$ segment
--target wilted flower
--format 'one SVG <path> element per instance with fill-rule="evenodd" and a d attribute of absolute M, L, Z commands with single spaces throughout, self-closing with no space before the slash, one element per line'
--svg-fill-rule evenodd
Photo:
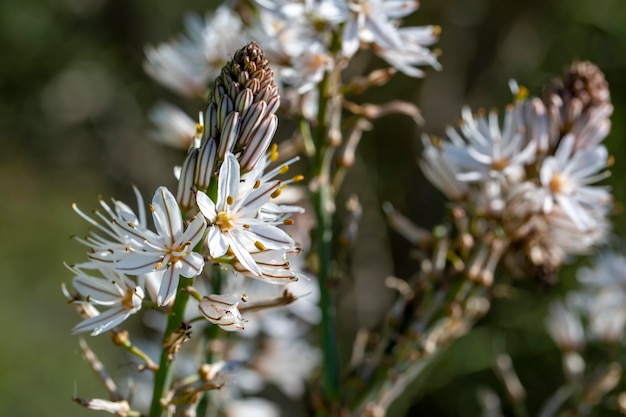
<path fill-rule="evenodd" d="M 236 331 L 243 330 L 246 322 L 238 309 L 239 302 L 246 302 L 246 294 L 226 294 L 224 295 L 212 295 L 203 297 L 198 306 L 200 313 L 210 322 L 219 326 L 223 329 L 229 331 Z"/>

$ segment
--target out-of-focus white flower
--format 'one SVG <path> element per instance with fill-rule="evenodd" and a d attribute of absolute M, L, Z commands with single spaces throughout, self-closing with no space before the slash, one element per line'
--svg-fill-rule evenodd
<path fill-rule="evenodd" d="M 152 212 L 157 233 L 138 227 L 132 223 L 123 224 L 115 223 L 118 227 L 135 236 L 136 240 L 142 243 L 129 245 L 120 260 L 116 263 L 115 268 L 120 271 L 137 275 L 155 271 L 165 270 L 157 300 L 158 305 L 168 304 L 175 296 L 180 276 L 190 278 L 199 275 L 203 268 L 204 262 L 202 255 L 192 250 L 200 242 L 206 227 L 206 222 L 202 216 L 195 217 L 184 230 L 182 215 L 175 198 L 167 188 L 159 187 L 155 193 L 150 208 Z"/>
<path fill-rule="evenodd" d="M 187 97 L 204 97 L 208 89 L 208 82 L 214 79 L 220 72 L 222 67 L 228 60 L 233 51 L 246 42 L 242 22 L 239 16 L 226 6 L 221 6 L 216 10 L 214 15 L 207 15 L 204 20 L 196 15 L 190 15 L 186 18 L 185 23 L 187 34 L 171 43 L 160 44 L 156 47 L 148 46 L 145 51 L 147 59 L 144 64 L 145 71 L 157 81 L 173 91 Z"/>
<path fill-rule="evenodd" d="M 256 353 L 251 360 L 251 371 L 241 375 L 241 381 L 242 387 L 254 391 L 261 388 L 265 382 L 274 384 L 283 392 L 291 398 L 298 398 L 304 393 L 305 383 L 319 363 L 319 351 L 302 339 L 284 338 L 268 338 L 262 351 Z M 248 384 L 247 388 L 242 384 Z"/>
<path fill-rule="evenodd" d="M 388 47 L 374 46 L 375 53 L 385 60 L 395 68 L 407 75 L 413 77 L 424 77 L 424 71 L 416 67 L 426 65 L 440 71 L 441 67 L 436 56 L 431 50 L 425 47 L 435 43 L 441 30 L 438 26 L 426 26 L 422 27 L 405 27 L 396 29 L 400 40 L 400 44 L 394 47 Z"/>
<path fill-rule="evenodd" d="M 393 19 L 402 18 L 416 10 L 419 5 L 417 1 L 389 0 L 349 0 L 348 5 L 351 15 L 345 25 L 342 41 L 343 54 L 347 57 L 351 57 L 358 49 L 360 41 L 375 43 L 382 48 L 388 48 L 393 49 L 401 44 L 401 40 L 396 28 L 393 23 Z"/>
<path fill-rule="evenodd" d="M 572 304 L 587 318 L 590 338 L 610 342 L 617 342 L 623 339 L 626 322 L 626 258 L 614 252 L 607 251 L 599 254 L 595 260 L 593 266 L 579 269 L 576 275 L 582 286 L 579 290 L 570 294 Z"/>
<path fill-rule="evenodd" d="M 313 42 L 295 59 L 292 66 L 283 69 L 280 73 L 282 80 L 295 87 L 299 95 L 312 90 L 320 83 L 325 73 L 334 67 L 334 61 L 327 49 L 325 45 L 320 42 Z"/>
<path fill-rule="evenodd" d="M 445 158 L 440 147 L 437 146 L 424 134 L 422 141 L 424 148 L 423 153 L 423 157 L 420 161 L 420 166 L 424 174 L 430 182 L 440 190 L 449 198 L 455 200 L 463 198 L 467 195 L 469 187 L 466 183 L 458 179 L 458 167 L 450 163 Z"/>
<path fill-rule="evenodd" d="M 548 315 L 546 321 L 547 330 L 554 341 L 561 349 L 566 351 L 571 350 L 578 351 L 584 346 L 585 338 L 583 327 L 579 317 L 569 308 L 564 304 L 560 302 L 553 302 L 550 306 Z"/>
<path fill-rule="evenodd" d="M 524 127 L 520 125 L 520 118 L 516 107 L 511 106 L 507 108 L 504 120 L 504 129 L 500 129 L 497 112 L 493 111 L 487 116 L 480 114 L 476 117 L 472 115 L 470 109 L 466 107 L 462 110 L 463 122 L 460 129 L 464 136 L 459 135 L 456 130 L 449 127 L 446 131 L 451 142 L 444 142 L 442 146 L 444 158 L 458 168 L 457 178 L 464 181 L 479 181 L 491 178 L 506 179 L 517 183 L 524 178 L 524 165 L 533 161 L 536 149 L 536 142 L 524 143 Z"/>
<path fill-rule="evenodd" d="M 74 301 L 77 302 L 106 307 L 106 311 L 87 318 L 75 326 L 72 330 L 72 334 L 88 331 L 92 331 L 91 335 L 95 336 L 105 332 L 117 326 L 127 318 L 141 309 L 145 290 L 123 274 L 116 271 L 109 266 L 103 264 L 100 270 L 103 277 L 94 276 L 88 274 L 80 268 L 69 268 L 75 275 L 72 284 L 80 296 L 85 301 Z"/>
<path fill-rule="evenodd" d="M 156 129 L 151 132 L 151 138 L 156 141 L 176 148 L 187 150 L 190 146 L 192 141 L 196 135 L 198 127 L 197 123 L 178 107 L 166 102 L 160 102 L 150 110 L 149 117 Z"/>
<path fill-rule="evenodd" d="M 590 209 L 607 205 L 613 200 L 607 188 L 589 185 L 607 177 L 608 172 L 598 172 L 607 167 L 608 159 L 608 152 L 604 146 L 598 146 L 574 151 L 575 136 L 567 135 L 560 143 L 554 156 L 546 158 L 541 167 L 540 179 L 546 193 L 543 210 L 549 214 L 557 203 L 576 225 L 579 230 L 586 230 L 595 226 L 596 222 L 590 213 Z"/>
<path fill-rule="evenodd" d="M 198 306 L 200 313 L 210 322 L 219 326 L 223 329 L 229 331 L 236 331 L 243 330 L 246 321 L 238 310 L 238 306 L 240 302 L 246 302 L 246 294 L 226 294 L 224 295 L 212 295 L 203 297 Z"/>
<path fill-rule="evenodd" d="M 258 216 L 259 210 L 275 196 L 281 185 L 280 181 L 274 181 L 267 183 L 255 181 L 254 186 L 242 195 L 239 191 L 240 187 L 240 167 L 234 155 L 227 153 L 220 169 L 218 180 L 217 198 L 215 203 L 204 192 L 197 192 L 196 199 L 200 210 L 209 223 L 209 230 L 207 238 L 207 243 L 211 257 L 219 258 L 227 254 L 229 248 L 242 266 L 257 277 L 261 277 L 264 273 L 251 254 L 251 252 L 265 251 L 266 249 L 287 250 L 294 248 L 295 244 L 292 238 L 274 224 Z"/>
<path fill-rule="evenodd" d="M 228 402 L 225 409 L 225 413 L 226 417 L 280 417 L 281 415 L 280 411 L 277 405 L 265 399 L 253 397 L 249 397 L 242 399 L 236 399 Z"/>

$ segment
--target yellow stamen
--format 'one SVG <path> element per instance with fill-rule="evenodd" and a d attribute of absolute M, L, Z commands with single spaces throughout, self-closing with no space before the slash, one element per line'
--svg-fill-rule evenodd
<path fill-rule="evenodd" d="M 258 178 L 255 182 L 254 186 L 253 187 L 254 189 L 258 189 L 260 187 L 261 183 L 261 182 Z"/>
<path fill-rule="evenodd" d="M 528 97 L 529 93 L 529 89 L 524 86 L 520 85 L 516 94 L 515 95 L 515 100 L 517 101 L 521 101 L 525 100 Z"/>
<path fill-rule="evenodd" d="M 283 221 L 283 225 L 292 225 L 296 222 L 292 219 L 286 219 Z"/>
<path fill-rule="evenodd" d="M 218 213 L 214 224 L 218 226 L 222 232 L 228 231 L 234 228 L 234 224 L 233 224 L 235 219 L 233 215 L 228 212 L 225 211 Z"/>
<path fill-rule="evenodd" d="M 227 196 L 226 202 L 228 205 L 232 205 L 234 201 L 234 199 L 231 195 Z"/>
<path fill-rule="evenodd" d="M 288 165 L 284 165 L 279 168 L 279 172 L 280 174 L 284 174 L 289 171 L 289 167 Z"/>
<path fill-rule="evenodd" d="M 271 198 L 276 198 L 281 195 L 282 189 L 278 188 L 280 189 L 278 189 L 271 194 Z"/>
<path fill-rule="evenodd" d="M 266 249 L 264 245 L 259 241 L 255 241 L 254 243 L 255 247 L 262 251 L 265 251 Z"/>
<path fill-rule="evenodd" d="M 304 180 L 304 175 L 297 175 L 292 178 L 293 183 L 294 182 L 299 182 Z"/>

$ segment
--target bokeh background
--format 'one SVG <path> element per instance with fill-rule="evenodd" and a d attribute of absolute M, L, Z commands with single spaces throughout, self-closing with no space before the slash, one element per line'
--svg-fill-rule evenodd
<path fill-rule="evenodd" d="M 0 344 L 0 416 L 94 416 L 70 401 L 75 391 L 82 397 L 103 397 L 105 393 L 81 358 L 76 337 L 68 335 L 77 318 L 62 296 L 59 285 L 72 277 L 61 263 L 82 261 L 84 249 L 69 237 L 86 233 L 86 224 L 70 210 L 72 201 L 87 211 L 95 207 L 98 195 L 133 202 L 130 184 L 135 184 L 149 197 L 157 185 L 173 186 L 172 167 L 183 159 L 180 153 L 149 142 L 146 112 L 159 99 L 172 100 L 196 115 L 200 102 L 183 102 L 150 80 L 142 71 L 143 45 L 167 41 L 180 32 L 185 12 L 203 13 L 217 4 L 211 1 L 119 0 L 0 1 L 0 221 L 0 328 L 4 332 Z M 422 130 L 437 134 L 459 118 L 462 105 L 487 108 L 504 106 L 511 97 L 506 83 L 512 77 L 538 95 L 540 86 L 575 60 L 590 59 L 606 72 L 615 106 L 612 132 L 606 143 L 616 161 L 610 183 L 616 196 L 615 235 L 626 236 L 623 208 L 626 190 L 626 155 L 624 146 L 626 99 L 626 4 L 623 0 L 423 0 L 421 9 L 406 24 L 439 24 L 443 30 L 439 44 L 443 72 L 428 70 L 426 79 L 416 80 L 399 75 L 385 88 L 370 92 L 364 99 L 375 102 L 400 98 L 419 104 L 426 122 Z M 502 393 L 492 371 L 492 352 L 503 348 L 510 353 L 529 392 L 530 411 L 534 412 L 562 380 L 558 353 L 543 330 L 542 317 L 547 299 L 573 285 L 573 265 L 556 286 L 543 288 L 537 296 L 536 287 L 522 282 L 505 297 L 495 300 L 492 310 L 473 333 L 452 346 L 435 364 L 421 383 L 419 397 L 409 392 L 395 412 L 399 415 L 476 416 L 477 412 L 476 389 L 487 385 Z M 380 221 L 380 203 L 389 201 L 419 224 L 428 228 L 440 220 L 443 197 L 425 183 L 417 168 L 420 130 L 409 120 L 398 116 L 382 119 L 362 141 L 357 164 L 346 182 L 346 193 L 357 192 L 366 209 L 360 240 L 355 257 L 382 275 L 410 276 L 415 267 L 408 245 Z M 110 366 L 111 374 L 120 376 L 129 365 L 103 336 L 88 339 L 94 349 Z M 357 317 L 346 326 L 373 325 L 377 317 Z M 360 298 L 358 285 L 351 297 Z"/>

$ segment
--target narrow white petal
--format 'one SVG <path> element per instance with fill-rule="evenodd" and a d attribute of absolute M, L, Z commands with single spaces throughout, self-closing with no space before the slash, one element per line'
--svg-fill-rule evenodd
<path fill-rule="evenodd" d="M 163 262 L 164 257 L 161 255 L 137 253 L 129 253 L 114 265 L 116 270 L 134 275 L 142 274 L 154 271 L 161 268 L 157 268 L 158 264 Z"/>
<path fill-rule="evenodd" d="M 71 331 L 72 334 L 75 334 L 87 331 L 93 330 L 92 335 L 95 336 L 107 331 L 111 329 L 123 321 L 130 315 L 129 311 L 121 307 L 117 308 L 111 309 L 94 317 L 89 318 L 77 324 Z"/>
<path fill-rule="evenodd" d="M 202 214 L 206 217 L 209 222 L 214 222 L 217 215 L 215 203 L 203 192 L 200 191 L 196 193 L 196 200 L 199 208 Z"/>
<path fill-rule="evenodd" d="M 216 206 L 216 211 L 222 211 L 225 209 L 227 200 L 229 196 L 236 198 L 240 179 L 240 167 L 234 155 L 228 152 L 227 153 L 220 169 L 218 181 L 218 200 Z"/>
<path fill-rule="evenodd" d="M 241 263 L 243 267 L 250 271 L 253 274 L 257 276 L 261 276 L 262 272 L 260 268 L 256 263 L 250 254 L 241 242 L 233 236 L 230 247 L 240 263 Z"/>
<path fill-rule="evenodd" d="M 251 224 L 249 230 L 253 233 L 248 233 L 254 236 L 254 239 L 259 241 L 268 249 L 289 249 L 295 246 L 294 240 L 285 232 L 276 226 Z"/>
<path fill-rule="evenodd" d="M 227 238 L 224 233 L 222 233 L 218 226 L 212 226 L 209 230 L 207 241 L 207 245 L 209 248 L 209 253 L 213 258 L 217 258 L 223 256 L 227 252 L 229 244 Z"/>
<path fill-rule="evenodd" d="M 203 235 L 206 228 L 206 222 L 203 216 L 198 216 L 193 219 L 181 237 L 180 243 L 181 245 L 189 242 L 189 250 L 192 250 L 201 239 Z"/>
<path fill-rule="evenodd" d="M 157 305 L 162 306 L 167 305 L 175 296 L 180 276 L 179 271 L 173 266 L 166 270 L 163 276 L 157 299 Z"/>
<path fill-rule="evenodd" d="M 161 237 L 166 238 L 171 242 L 178 240 L 183 232 L 183 227 L 182 216 L 177 201 L 170 191 L 165 187 L 161 186 L 156 191 L 152 201 L 154 223 L 158 233 Z"/>

